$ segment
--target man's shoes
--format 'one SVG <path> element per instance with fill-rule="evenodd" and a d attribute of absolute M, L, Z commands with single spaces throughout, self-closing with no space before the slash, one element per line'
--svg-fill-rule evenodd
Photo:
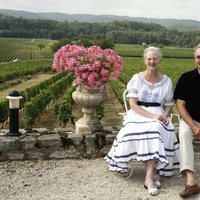
<path fill-rule="evenodd" d="M 200 192 L 200 186 L 196 184 L 192 186 L 188 185 L 186 185 L 185 189 L 181 192 L 179 193 L 180 197 L 185 198 L 190 196 L 194 194 L 196 194 Z"/>

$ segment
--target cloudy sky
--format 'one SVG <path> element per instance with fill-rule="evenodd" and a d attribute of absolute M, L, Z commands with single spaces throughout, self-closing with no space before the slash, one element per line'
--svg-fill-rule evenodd
<path fill-rule="evenodd" d="M 163 18 L 188 19 L 192 19 L 200 21 L 200 0 L 16 0 L 0 0 L 0 9 L 7 9 L 22 10 L 34 12 L 60 12 L 70 14 L 84 14 L 107 15 L 114 15 L 136 17 Z"/>

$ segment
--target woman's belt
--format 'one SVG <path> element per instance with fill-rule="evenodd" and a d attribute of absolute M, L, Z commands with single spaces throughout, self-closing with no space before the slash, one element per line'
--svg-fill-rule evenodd
<path fill-rule="evenodd" d="M 149 107 L 156 107 L 161 106 L 161 104 L 156 102 L 144 102 L 138 101 L 137 104 L 142 106 Z"/>

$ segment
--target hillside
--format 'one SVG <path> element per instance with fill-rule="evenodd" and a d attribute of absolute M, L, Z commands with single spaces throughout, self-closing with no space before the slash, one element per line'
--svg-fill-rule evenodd
<path fill-rule="evenodd" d="M 9 16 L 26 18 L 29 19 L 51 19 L 59 21 L 64 21 L 66 20 L 70 22 L 78 21 L 79 22 L 103 22 L 105 23 L 115 21 L 115 20 L 120 21 L 126 20 L 131 21 L 143 22 L 148 23 L 156 23 L 171 29 L 186 30 L 195 30 L 200 29 L 200 21 L 194 20 L 182 19 L 184 20 L 176 19 L 160 19 L 154 18 L 134 17 L 125 16 L 105 15 L 100 15 L 80 14 L 70 14 L 55 12 L 39 12 L 37 13 L 18 10 L 0 9 L 0 14 Z"/>

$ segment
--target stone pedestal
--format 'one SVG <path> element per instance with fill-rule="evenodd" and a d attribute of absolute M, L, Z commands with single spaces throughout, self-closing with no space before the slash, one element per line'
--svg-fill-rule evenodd
<path fill-rule="evenodd" d="M 89 90 L 82 86 L 78 86 L 76 89 L 76 91 L 72 93 L 72 96 L 76 103 L 81 105 L 84 116 L 78 120 L 75 124 L 75 132 L 78 134 L 90 134 L 93 132 L 91 131 L 102 129 L 103 127 L 99 120 L 95 117 L 96 107 L 98 106 L 105 101 L 107 97 L 106 94 L 105 87 L 104 87 L 101 89 L 91 89 Z"/>

